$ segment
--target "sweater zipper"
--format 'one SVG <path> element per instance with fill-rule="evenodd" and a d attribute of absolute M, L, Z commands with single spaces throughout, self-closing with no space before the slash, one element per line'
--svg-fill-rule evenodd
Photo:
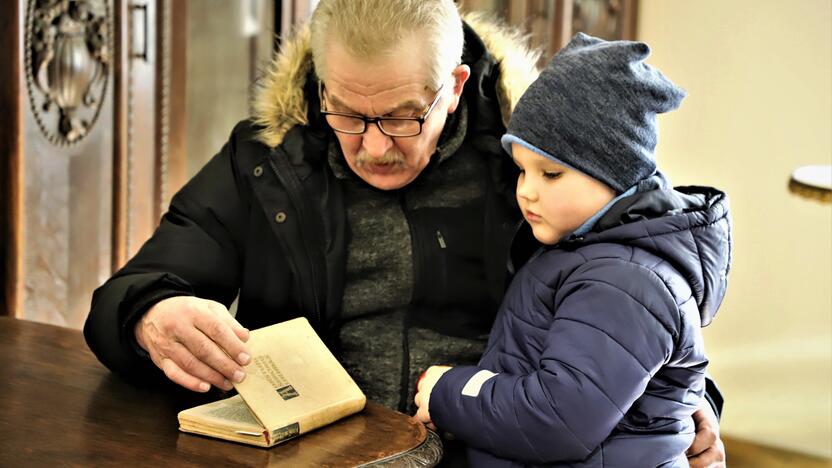
<path fill-rule="evenodd" d="M 418 247 L 419 241 L 407 208 L 404 191 L 399 190 L 398 194 L 399 202 L 407 223 L 411 236 L 413 267 L 413 280 L 411 302 L 405 309 L 402 325 L 402 366 L 400 380 L 400 398 L 398 406 L 398 410 L 403 413 L 407 413 L 409 392 L 410 376 L 409 328 L 410 328 L 412 304 L 416 296 L 417 290 L 418 275 L 420 268 L 420 263 L 418 253 Z"/>
<path fill-rule="evenodd" d="M 293 205 L 294 205 L 298 213 L 302 233 L 306 228 L 305 219 L 305 210 L 303 204 L 299 198 L 300 186 L 293 180 L 289 181 L 289 177 L 282 176 L 275 163 L 275 158 L 268 158 L 269 165 L 282 184 L 287 188 L 287 192 Z M 321 315 L 318 287 L 315 272 L 315 267 L 312 259 L 310 246 L 308 242 L 308 236 L 302 236 L 307 261 L 310 266 L 311 285 L 312 289 L 316 322 L 319 326 L 323 326 Z M 288 157 L 284 154 L 278 156 L 283 158 Z"/>

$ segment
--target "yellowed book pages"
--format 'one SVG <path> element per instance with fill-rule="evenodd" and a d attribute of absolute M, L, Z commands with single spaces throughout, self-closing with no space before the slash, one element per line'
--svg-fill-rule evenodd
<path fill-rule="evenodd" d="M 247 344 L 252 356 L 252 362 L 245 367 L 246 377 L 244 381 L 234 385 L 239 394 L 231 398 L 185 410 L 179 413 L 180 430 L 262 446 L 271 446 L 333 422 L 363 409 L 366 401 L 365 396 L 318 336 L 305 318 L 299 318 L 253 331 Z"/>

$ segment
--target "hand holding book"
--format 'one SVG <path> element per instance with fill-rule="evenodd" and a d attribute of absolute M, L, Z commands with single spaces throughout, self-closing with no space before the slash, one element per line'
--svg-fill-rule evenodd
<path fill-rule="evenodd" d="M 251 352 L 251 363 L 245 367 L 246 379 L 234 385 L 240 395 L 186 410 L 179 413 L 180 430 L 259 446 L 268 447 L 331 423 L 363 409 L 366 401 L 365 396 L 317 335 L 305 318 L 299 318 L 253 331 L 247 344 Z"/>

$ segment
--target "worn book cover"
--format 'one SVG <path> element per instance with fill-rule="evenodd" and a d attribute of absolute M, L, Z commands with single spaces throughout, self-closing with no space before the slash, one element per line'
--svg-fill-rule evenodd
<path fill-rule="evenodd" d="M 253 331 L 247 344 L 252 356 L 251 363 L 245 367 L 246 377 L 243 382 L 233 384 L 239 394 L 229 398 L 181 411 L 178 416 L 181 431 L 205 435 L 265 447 L 269 447 L 328 424 L 362 410 L 367 400 L 363 393 L 325 345 L 305 318 L 299 318 Z"/>

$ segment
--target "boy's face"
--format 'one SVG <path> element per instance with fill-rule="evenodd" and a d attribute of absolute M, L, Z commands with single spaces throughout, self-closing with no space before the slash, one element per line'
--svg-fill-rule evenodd
<path fill-rule="evenodd" d="M 616 195 L 613 189 L 603 183 L 580 172 L 566 168 L 517 144 L 512 144 L 513 159 L 521 171 L 518 179 L 516 196 L 524 217 L 531 226 L 536 239 L 545 244 L 552 245 L 573 232 L 614 198 Z"/>

